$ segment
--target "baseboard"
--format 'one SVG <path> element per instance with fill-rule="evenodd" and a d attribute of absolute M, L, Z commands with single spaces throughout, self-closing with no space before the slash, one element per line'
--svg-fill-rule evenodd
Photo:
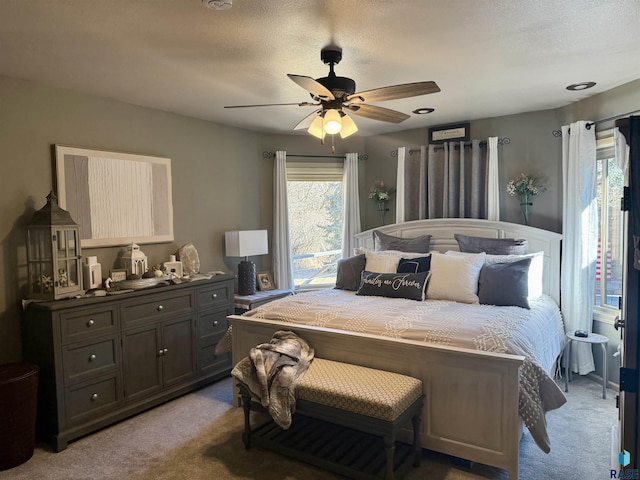
<path fill-rule="evenodd" d="M 594 372 L 592 372 L 588 374 L 587 373 L 586 377 L 593 381 L 602 385 L 602 375 L 598 375 Z M 618 392 L 620 391 L 619 386 L 620 385 L 611 381 L 607 381 L 607 388 L 615 391 Z M 576 375 L 575 373 L 572 375 Z"/>

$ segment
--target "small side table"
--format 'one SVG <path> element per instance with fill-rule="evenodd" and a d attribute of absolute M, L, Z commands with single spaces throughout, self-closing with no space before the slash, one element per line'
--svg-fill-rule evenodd
<path fill-rule="evenodd" d="M 570 381 L 571 371 L 570 365 L 571 353 L 571 345 L 573 341 L 592 344 L 598 344 L 601 346 L 603 354 L 603 398 L 606 399 L 607 371 L 607 355 L 606 346 L 608 341 L 608 337 L 595 333 L 591 333 L 586 337 L 578 337 L 568 331 L 566 334 L 568 341 L 565 349 L 567 361 L 567 365 L 565 379 L 565 392 L 568 392 L 568 382 Z"/>
<path fill-rule="evenodd" d="M 277 299 L 285 297 L 293 294 L 293 290 L 279 290 L 275 289 L 273 290 L 259 291 L 251 295 L 243 295 L 235 294 L 234 299 L 235 313 L 240 314 Z"/>

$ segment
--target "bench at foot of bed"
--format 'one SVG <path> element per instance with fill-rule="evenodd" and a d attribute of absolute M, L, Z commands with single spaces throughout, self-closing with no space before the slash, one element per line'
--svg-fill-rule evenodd
<path fill-rule="evenodd" d="M 424 396 L 422 392 L 422 382 L 414 377 L 343 363 L 316 358 L 296 387 L 296 412 L 289 430 L 283 430 L 271 420 L 253 429 L 250 424 L 250 409 L 264 410 L 259 404 L 251 401 L 251 394 L 243 384 L 239 385 L 245 416 L 244 444 L 248 450 L 255 444 L 355 479 L 379 479 L 392 480 L 401 478 L 413 466 L 418 466 L 421 458 L 420 431 L 420 418 Z M 409 423 L 413 428 L 413 445 L 397 442 L 398 431 Z"/>

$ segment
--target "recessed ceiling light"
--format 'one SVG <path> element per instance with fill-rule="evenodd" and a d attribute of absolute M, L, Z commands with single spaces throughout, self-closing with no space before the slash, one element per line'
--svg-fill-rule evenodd
<path fill-rule="evenodd" d="M 203 4 L 208 8 L 215 10 L 226 10 L 231 8 L 232 6 L 232 0 L 202 0 Z"/>
<path fill-rule="evenodd" d="M 597 84 L 594 82 L 582 82 L 574 84 L 573 84 L 566 87 L 566 89 L 572 91 L 576 91 L 588 89 L 593 87 Z"/>
<path fill-rule="evenodd" d="M 412 111 L 412 113 L 417 114 L 428 114 L 434 112 L 435 110 L 434 108 L 430 108 L 422 107 L 424 108 L 419 108 Z"/>

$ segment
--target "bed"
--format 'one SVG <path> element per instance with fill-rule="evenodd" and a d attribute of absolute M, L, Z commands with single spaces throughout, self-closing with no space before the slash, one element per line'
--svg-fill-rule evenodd
<path fill-rule="evenodd" d="M 563 348 L 564 334 L 559 307 L 560 234 L 517 224 L 473 219 L 435 219 L 414 221 L 376 228 L 384 234 L 406 239 L 430 235 L 430 251 L 442 252 L 459 250 L 454 234 L 478 237 L 527 239 L 529 252 L 538 252 L 544 266 L 541 279 L 542 296 L 531 302 L 531 309 L 482 305 L 465 305 L 449 300 L 428 300 L 424 302 L 356 295 L 352 291 L 334 290 L 301 294 L 272 302 L 242 316 L 231 316 L 233 362 L 239 361 L 256 345 L 269 340 L 276 329 L 292 330 L 313 345 L 318 357 L 411 375 L 423 381 L 426 399 L 422 414 L 421 442 L 424 448 L 507 470 L 510 478 L 518 478 L 518 447 L 524 421 L 540 447 L 547 452 L 549 445 L 543 413 L 564 404 L 564 395 L 552 379 L 557 358 Z M 433 311 L 432 321 L 438 326 L 435 337 L 412 327 L 419 315 L 415 308 Z M 485 311 L 491 320 L 488 327 L 478 320 L 479 330 L 456 341 L 450 331 L 466 331 L 467 325 L 476 324 L 474 311 Z M 372 230 L 356 235 L 357 246 L 370 251 L 374 249 Z M 381 327 L 375 327 L 377 317 L 383 319 Z"/>

